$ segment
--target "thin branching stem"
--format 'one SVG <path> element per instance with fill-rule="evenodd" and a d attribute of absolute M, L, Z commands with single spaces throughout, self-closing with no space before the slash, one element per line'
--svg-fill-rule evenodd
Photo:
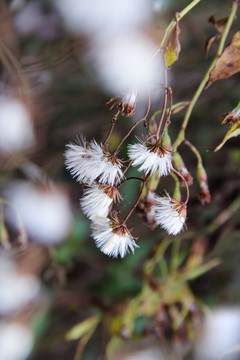
<path fill-rule="evenodd" d="M 184 144 L 186 144 L 191 150 L 195 155 L 197 159 L 198 163 L 202 164 L 202 159 L 200 154 L 196 147 L 189 141 L 185 139 L 184 140 Z"/>
<path fill-rule="evenodd" d="M 184 182 L 186 189 L 186 200 L 184 202 L 185 206 L 188 202 L 189 198 L 189 188 L 187 182 L 182 174 L 177 171 L 178 170 L 172 169 L 172 171 L 176 173 Z"/>
<path fill-rule="evenodd" d="M 124 225 L 129 218 L 137 206 L 139 202 L 141 199 L 142 194 L 145 186 L 151 174 L 151 172 L 149 172 L 145 179 L 144 179 L 141 190 L 137 199 L 133 206 L 123 221 L 122 225 L 123 223 Z"/>
<path fill-rule="evenodd" d="M 103 143 L 103 146 L 105 146 L 111 136 L 117 120 L 118 116 L 120 112 L 120 110 L 118 110 L 116 114 L 113 116 L 111 126 L 109 131 L 106 137 L 106 138 Z"/>
<path fill-rule="evenodd" d="M 129 178 L 125 178 L 122 180 L 121 181 L 117 186 L 118 188 L 126 182 L 126 181 L 131 180 L 138 180 L 144 182 L 145 180 L 145 179 L 137 177 L 127 177 Z"/>
<path fill-rule="evenodd" d="M 135 123 L 128 132 L 123 138 L 118 145 L 113 153 L 114 156 L 116 156 L 119 150 L 119 149 L 124 142 L 130 135 L 135 128 L 142 122 L 146 122 L 146 120 L 150 110 L 150 103 L 151 105 L 150 99 L 150 95 L 148 92 L 148 103 L 146 112 L 143 118 L 142 118 L 135 122 Z"/>
<path fill-rule="evenodd" d="M 162 111 L 160 119 L 158 125 L 156 133 L 156 140 L 160 139 L 159 138 L 159 134 L 163 120 L 165 114 L 167 103 L 167 96 L 168 92 L 167 85 L 167 70 L 165 67 L 164 72 L 164 89 L 165 87 L 164 94 L 164 99 Z"/>
<path fill-rule="evenodd" d="M 172 111 L 172 92 L 171 88 L 168 88 L 169 98 L 169 109 L 164 125 L 160 138 L 160 140 L 161 140 L 163 136 L 165 131 L 168 124 L 170 124 L 170 118 Z"/>

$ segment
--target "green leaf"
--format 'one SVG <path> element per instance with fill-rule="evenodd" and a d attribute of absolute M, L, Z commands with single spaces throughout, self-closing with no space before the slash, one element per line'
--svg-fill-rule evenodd
<path fill-rule="evenodd" d="M 90 333 L 92 334 L 95 329 L 100 321 L 100 316 L 93 316 L 81 322 L 76 325 L 69 331 L 67 333 L 65 336 L 66 340 L 74 340 L 78 339 L 87 334 Z"/>
<path fill-rule="evenodd" d="M 220 144 L 214 149 L 214 153 L 215 152 L 219 151 L 226 142 L 227 141 L 231 138 L 235 137 L 239 135 L 240 135 L 240 121 L 236 122 L 227 133 Z"/>

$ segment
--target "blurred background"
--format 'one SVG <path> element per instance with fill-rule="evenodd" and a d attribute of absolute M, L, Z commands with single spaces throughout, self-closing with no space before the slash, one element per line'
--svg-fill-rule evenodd
<path fill-rule="evenodd" d="M 81 134 L 99 142 L 104 140 L 115 112 L 106 103 L 114 96 L 123 97 L 133 87 L 139 90 L 134 118 L 120 117 L 111 138 L 111 146 L 115 147 L 129 128 L 146 110 L 148 86 L 156 87 L 163 83 L 163 64 L 160 56 L 156 57 L 150 67 L 145 64 L 161 42 L 165 29 L 175 14 L 188 5 L 189 0 L 55 0 L 1 0 L 0 5 L 0 195 L 0 360 L 131 359 L 240 359 L 240 287 L 239 282 L 240 236 L 240 183 L 239 172 L 240 154 L 238 138 L 233 138 L 217 153 L 212 152 L 229 129 L 218 120 L 237 106 L 240 97 L 239 74 L 213 84 L 201 96 L 193 111 L 185 134 L 200 152 L 208 178 L 212 202 L 202 205 L 199 199 L 199 185 L 196 179 L 196 156 L 183 144 L 178 150 L 193 178 L 188 209 L 187 224 L 188 230 L 173 239 L 159 228 L 149 229 L 139 214 L 135 213 L 130 222 L 139 245 L 134 254 L 129 254 L 123 259 L 111 259 L 100 252 L 90 235 L 89 221 L 82 213 L 79 202 L 83 189 L 70 175 L 64 164 L 64 152 L 67 144 Z M 179 22 L 181 50 L 179 59 L 168 72 L 168 80 L 173 92 L 173 103 L 190 101 L 216 53 L 218 42 L 213 43 L 207 57 L 205 53 L 206 40 L 218 32 L 208 20 L 213 14 L 217 20 L 227 17 L 232 4 L 230 0 L 203 0 Z M 137 182 L 129 181 L 120 189 L 124 199 L 122 212 L 126 214 L 137 197 Z M 169 135 L 174 142 L 187 108 L 172 115 Z M 151 94 L 151 115 L 162 107 L 163 93 L 157 87 Z M 168 178 L 160 181 L 159 193 L 174 188 Z M 229 33 L 227 44 L 239 27 L 239 14 Z M 142 126 L 130 138 L 131 143 L 145 131 Z M 120 155 L 125 157 L 127 149 L 124 145 Z"/>

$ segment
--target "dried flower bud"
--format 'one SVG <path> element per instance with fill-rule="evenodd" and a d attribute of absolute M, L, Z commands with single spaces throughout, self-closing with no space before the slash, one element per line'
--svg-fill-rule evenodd
<path fill-rule="evenodd" d="M 198 194 L 197 195 L 203 206 L 205 203 L 209 203 L 211 199 L 211 196 L 209 190 L 207 176 L 206 172 L 202 164 L 198 164 L 196 176 L 199 184 L 200 190 Z"/>
<path fill-rule="evenodd" d="M 240 108 L 240 103 L 238 103 L 238 105 L 233 110 L 228 113 L 224 113 L 220 118 L 219 120 L 220 120 L 222 125 L 226 125 L 231 126 L 237 122 L 238 120 L 239 122 Z"/>
<path fill-rule="evenodd" d="M 240 110 L 239 106 L 235 108 L 235 109 L 228 113 L 224 113 L 220 118 L 221 124 L 223 125 L 227 125 L 231 127 L 232 125 L 238 121 L 239 121 Z"/>
<path fill-rule="evenodd" d="M 118 107 L 122 114 L 128 117 L 134 116 L 136 103 L 137 97 L 137 92 L 135 91 L 131 91 L 133 92 L 130 92 L 122 98 L 122 101 L 120 102 Z"/>
<path fill-rule="evenodd" d="M 146 196 L 145 197 L 140 203 L 138 207 L 138 209 L 140 213 L 143 217 L 147 224 L 152 230 L 155 228 L 156 228 L 157 224 L 155 211 L 153 207 L 155 204 L 155 197 L 154 192 L 150 191 L 148 191 Z"/>
<path fill-rule="evenodd" d="M 189 186 L 193 183 L 193 179 L 192 176 L 186 167 L 184 162 L 180 154 L 176 152 L 172 154 L 173 162 L 175 169 L 184 177 L 186 181 Z M 183 181 L 181 181 L 181 185 L 184 185 Z"/>

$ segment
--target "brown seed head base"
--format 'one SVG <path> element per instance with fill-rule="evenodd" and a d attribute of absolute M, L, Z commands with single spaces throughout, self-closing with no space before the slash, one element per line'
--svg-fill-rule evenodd
<path fill-rule="evenodd" d="M 162 145 L 160 141 L 158 141 L 154 144 L 150 144 L 148 143 L 146 144 L 147 148 L 150 152 L 154 152 L 155 153 L 160 157 L 164 157 L 167 153 L 171 153 L 171 150 L 167 149 L 164 147 Z"/>
<path fill-rule="evenodd" d="M 122 198 L 117 188 L 116 187 L 112 187 L 108 185 L 100 184 L 99 185 L 99 189 L 104 193 L 110 198 L 113 199 L 114 203 L 119 203 Z"/>
<path fill-rule="evenodd" d="M 185 220 L 186 218 L 186 213 L 187 215 L 186 209 L 186 205 L 183 203 L 173 198 L 171 198 L 170 202 L 172 209 L 178 212 L 179 216 L 184 218 Z"/>
<path fill-rule="evenodd" d="M 132 104 L 125 102 L 123 102 L 123 101 L 119 103 L 118 107 L 122 114 L 128 117 L 130 117 L 134 115 L 135 111 L 135 106 L 136 105 Z"/>

